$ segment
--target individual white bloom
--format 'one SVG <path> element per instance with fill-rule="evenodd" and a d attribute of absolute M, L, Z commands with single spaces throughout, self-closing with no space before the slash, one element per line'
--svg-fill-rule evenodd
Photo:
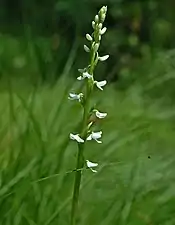
<path fill-rule="evenodd" d="M 88 72 L 83 72 L 82 75 L 77 78 L 77 80 L 82 80 L 86 78 L 88 78 L 88 79 L 92 78 L 92 74 L 91 76 Z"/>
<path fill-rule="evenodd" d="M 94 82 L 99 89 L 102 90 L 104 89 L 102 87 L 106 85 L 107 81 L 105 80 L 103 81 L 99 81 L 101 82 L 96 81 Z"/>
<path fill-rule="evenodd" d="M 88 41 L 92 41 L 93 40 L 91 36 L 92 35 L 86 34 L 86 38 Z"/>
<path fill-rule="evenodd" d="M 101 61 L 104 61 L 108 59 L 109 57 L 109 55 L 104 55 L 106 56 L 99 57 L 97 58 Z"/>
<path fill-rule="evenodd" d="M 68 99 L 71 100 L 78 100 L 80 103 L 83 96 L 83 94 L 81 93 L 77 94 L 73 93 L 69 93 L 69 95 Z"/>
<path fill-rule="evenodd" d="M 86 164 L 89 169 L 91 169 L 92 172 L 98 172 L 92 168 L 99 166 L 98 165 L 98 163 L 94 163 L 89 161 L 90 160 L 86 160 Z"/>
<path fill-rule="evenodd" d="M 84 45 L 84 49 L 88 54 L 90 51 L 90 50 L 88 46 L 86 45 Z"/>
<path fill-rule="evenodd" d="M 81 138 L 80 138 L 79 134 L 74 134 L 70 133 L 70 139 L 73 140 L 77 141 L 79 143 L 84 143 L 84 140 Z"/>
<path fill-rule="evenodd" d="M 102 143 L 103 142 L 99 140 L 97 140 L 101 138 L 102 132 L 103 131 L 98 131 L 100 132 L 93 132 L 88 136 L 86 140 L 94 140 L 98 143 Z"/>
<path fill-rule="evenodd" d="M 107 115 L 107 113 L 103 113 L 98 111 L 97 109 L 95 112 L 96 117 L 100 119 L 102 119 L 106 117 Z"/>
<path fill-rule="evenodd" d="M 107 28 L 105 27 L 101 30 L 100 31 L 101 36 L 102 35 L 106 32 Z"/>

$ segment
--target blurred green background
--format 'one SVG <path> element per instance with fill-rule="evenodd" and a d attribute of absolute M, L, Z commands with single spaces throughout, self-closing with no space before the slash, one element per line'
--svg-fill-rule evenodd
<path fill-rule="evenodd" d="M 81 88 L 76 80 L 77 75 L 77 69 L 87 66 L 88 55 L 83 51 L 83 46 L 86 42 L 84 34 L 92 32 L 91 22 L 101 6 L 108 5 L 108 12 L 105 24 L 108 29 L 103 38 L 100 51 L 101 55 L 110 54 L 109 60 L 98 65 L 95 76 L 97 80 L 107 79 L 108 84 L 103 92 L 95 91 L 94 99 L 98 104 L 99 110 L 108 112 L 108 118 L 98 127 L 104 131 L 103 144 L 88 143 L 85 154 L 87 159 L 99 163 L 98 173 L 94 174 L 88 170 L 84 172 L 81 189 L 79 216 L 79 224 L 84 225 L 175 225 L 175 155 L 174 151 L 175 145 L 175 51 L 175 0 L 149 0 L 94 0 L 90 1 L 84 0 L 29 0 L 21 1 L 1 0 L 0 7 L 0 225 L 68 225 L 69 221 L 74 174 L 73 170 L 75 166 L 77 148 L 75 143 L 69 141 L 69 132 L 76 132 L 76 128 L 81 118 L 80 107 L 67 100 L 68 92 Z"/>

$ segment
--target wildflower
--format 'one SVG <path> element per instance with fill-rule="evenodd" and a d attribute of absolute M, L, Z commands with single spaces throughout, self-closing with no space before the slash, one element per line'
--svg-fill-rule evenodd
<path fill-rule="evenodd" d="M 86 160 L 86 164 L 89 169 L 91 169 L 92 172 L 98 172 L 92 168 L 99 166 L 98 165 L 98 163 L 94 163 L 89 161 L 90 160 Z"/>
<path fill-rule="evenodd" d="M 82 93 L 78 94 L 73 93 L 69 93 L 69 95 L 68 99 L 71 100 L 78 100 L 80 103 L 83 96 L 83 94 Z"/>
<path fill-rule="evenodd" d="M 96 141 L 97 143 L 101 143 L 103 142 L 97 139 L 101 138 L 102 132 L 103 131 L 98 131 L 100 132 L 93 132 L 88 136 L 86 140 L 92 140 L 92 139 Z"/>
<path fill-rule="evenodd" d="M 108 59 L 109 57 L 109 55 L 104 55 L 106 56 L 99 57 L 97 58 L 101 61 L 104 61 Z"/>
<path fill-rule="evenodd" d="M 73 140 L 77 141 L 79 143 L 84 143 L 84 140 L 81 138 L 80 138 L 79 134 L 74 134 L 70 133 L 70 139 Z"/>
<path fill-rule="evenodd" d="M 88 78 L 88 79 L 92 78 L 92 74 L 91 76 L 88 72 L 83 72 L 82 75 L 77 78 L 77 80 L 82 80 L 86 78 Z"/>
<path fill-rule="evenodd" d="M 95 114 L 97 118 L 102 119 L 106 117 L 107 115 L 107 113 L 103 113 L 98 111 L 99 110 L 95 110 Z"/>
<path fill-rule="evenodd" d="M 94 83 L 96 84 L 97 88 L 101 89 L 99 90 L 103 90 L 103 88 L 102 87 L 106 85 L 107 81 L 105 80 L 103 81 L 99 81 L 101 82 L 95 81 Z"/>

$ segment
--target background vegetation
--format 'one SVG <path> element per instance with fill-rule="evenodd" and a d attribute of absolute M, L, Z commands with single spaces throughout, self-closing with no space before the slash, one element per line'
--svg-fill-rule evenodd
<path fill-rule="evenodd" d="M 100 126 L 104 129 L 103 145 L 88 144 L 86 151 L 87 158 L 99 163 L 98 174 L 93 174 L 88 170 L 84 172 L 79 213 L 81 225 L 89 224 L 104 225 L 114 224 L 127 225 L 175 225 L 175 182 L 174 178 L 175 164 L 174 150 L 175 144 L 175 113 L 174 109 L 175 85 L 174 77 L 175 69 L 175 33 L 174 29 L 175 16 L 174 12 L 175 2 L 171 0 L 163 1 L 149 0 L 145 1 L 115 0 L 95 0 L 91 1 L 83 0 L 21 1 L 1 0 L 0 15 L 0 184 L 0 224 L 5 225 L 69 225 L 69 218 L 74 174 L 73 171 L 75 163 L 76 145 L 70 143 L 68 138 L 70 131 L 76 131 L 76 127 L 79 121 L 79 108 L 66 100 L 70 90 L 74 90 L 79 86 L 74 78 L 77 77 L 77 69 L 86 66 L 87 57 L 83 50 L 85 32 L 91 32 L 91 22 L 99 8 L 103 5 L 108 5 L 108 14 L 106 24 L 108 30 L 103 39 L 101 52 L 111 54 L 108 62 L 100 65 L 95 76 L 99 79 L 107 78 L 109 84 L 103 93 L 95 93 L 96 100 L 103 110 L 109 113 L 108 119 Z"/>

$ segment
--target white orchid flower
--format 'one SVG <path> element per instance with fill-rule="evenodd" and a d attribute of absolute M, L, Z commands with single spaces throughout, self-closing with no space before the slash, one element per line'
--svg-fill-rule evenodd
<path fill-rule="evenodd" d="M 103 88 L 101 88 L 107 84 L 107 81 L 105 80 L 103 81 L 98 81 L 100 82 L 96 81 L 94 83 L 96 84 L 97 88 L 100 88 L 98 89 L 103 90 Z"/>
<path fill-rule="evenodd" d="M 107 115 L 107 113 L 103 113 L 98 111 L 99 110 L 95 110 L 95 114 L 97 118 L 102 119 L 106 117 Z"/>
<path fill-rule="evenodd" d="M 82 75 L 77 78 L 77 80 L 82 80 L 86 78 L 88 78 L 88 79 L 92 78 L 92 74 L 91 76 L 88 72 L 83 72 Z"/>
<path fill-rule="evenodd" d="M 103 142 L 97 139 L 100 139 L 102 135 L 102 131 L 98 131 L 100 132 L 93 132 L 88 136 L 86 140 L 90 141 L 88 140 L 94 140 L 98 143 L 102 143 Z"/>
<path fill-rule="evenodd" d="M 80 138 L 79 134 L 74 134 L 70 133 L 70 139 L 73 140 L 77 141 L 79 143 L 84 143 L 84 140 L 81 138 Z"/>
<path fill-rule="evenodd" d="M 77 94 L 73 93 L 69 93 L 69 95 L 68 99 L 71 100 L 78 100 L 80 103 L 83 96 L 83 94 L 81 93 Z"/>
<path fill-rule="evenodd" d="M 99 166 L 98 165 L 98 163 L 94 163 L 89 161 L 90 160 L 86 160 L 86 164 L 89 169 L 91 169 L 91 171 L 96 173 L 97 171 L 92 168 Z"/>

